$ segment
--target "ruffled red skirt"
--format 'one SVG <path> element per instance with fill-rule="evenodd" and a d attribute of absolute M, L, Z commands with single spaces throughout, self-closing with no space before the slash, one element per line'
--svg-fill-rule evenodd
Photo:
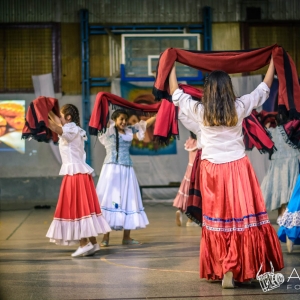
<path fill-rule="evenodd" d="M 100 234 L 104 234 L 112 230 L 102 215 L 92 176 L 88 174 L 76 174 L 74 175 L 65 175 L 61 185 L 59 197 L 53 220 L 47 233 L 46 236 L 50 238 L 50 241 L 60 245 L 71 245 L 77 243 L 81 238 L 95 237 Z"/>
<path fill-rule="evenodd" d="M 189 154 L 189 162 L 183 179 L 180 185 L 179 190 L 174 200 L 173 205 L 179 209 L 184 213 L 187 209 L 187 203 L 189 196 L 190 181 L 193 165 L 196 155 L 196 151 L 190 151 Z"/>
<path fill-rule="evenodd" d="M 190 180 L 189 191 L 189 195 L 186 206 L 187 206 L 185 214 L 192 220 L 200 226 L 202 226 L 202 198 L 200 188 L 200 169 L 201 159 L 202 149 L 198 149 L 194 162 L 191 174 Z"/>
<path fill-rule="evenodd" d="M 200 186 L 202 197 L 203 219 L 202 237 L 200 248 L 200 278 L 216 280 L 222 279 L 224 274 L 229 271 L 233 271 L 233 276 L 236 281 L 242 282 L 256 277 L 258 271 L 262 265 L 261 273 L 271 271 L 270 261 L 272 262 L 275 271 L 279 271 L 284 267 L 281 246 L 275 231 L 271 224 L 267 215 L 263 198 L 255 173 L 247 157 L 229 163 L 219 164 L 214 164 L 206 160 L 201 161 L 200 180 Z"/>

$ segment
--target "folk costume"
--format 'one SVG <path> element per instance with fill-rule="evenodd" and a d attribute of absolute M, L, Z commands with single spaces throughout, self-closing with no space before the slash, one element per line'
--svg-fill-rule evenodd
<path fill-rule="evenodd" d="M 300 153 L 298 149 L 293 147 L 288 143 L 286 141 L 286 135 L 283 126 L 278 126 L 274 128 L 269 128 L 274 143 L 277 150 L 270 158 L 270 164 L 267 173 L 263 179 L 261 186 L 261 189 L 264 197 L 267 210 L 272 210 L 279 209 L 284 204 L 288 203 L 291 197 L 296 184 L 299 173 L 299 155 Z"/>
<path fill-rule="evenodd" d="M 217 126 L 208 127 L 203 125 L 203 107 L 200 103 L 195 109 L 196 101 L 192 100 L 191 96 L 178 89 L 174 93 L 172 97 L 173 103 L 189 117 L 196 119 L 201 132 L 202 153 L 201 157 L 199 182 L 202 199 L 203 219 L 202 236 L 200 248 L 200 277 L 220 281 L 227 272 L 232 271 L 234 280 L 243 282 L 255 277 L 261 266 L 263 272 L 270 271 L 270 260 L 276 271 L 283 269 L 283 259 L 280 244 L 275 231 L 269 221 L 259 184 L 251 165 L 245 153 L 245 148 L 242 131 L 244 119 L 251 114 L 253 109 L 263 104 L 269 94 L 269 88 L 265 83 L 261 83 L 251 94 L 243 96 L 236 101 L 236 109 L 238 117 L 238 123 L 235 127 Z"/>
<path fill-rule="evenodd" d="M 181 210 L 181 212 L 187 212 L 187 207 L 189 195 L 192 170 L 197 153 L 198 149 L 201 149 L 201 131 L 196 121 L 188 117 L 179 109 L 178 118 L 186 129 L 187 129 L 195 135 L 195 138 L 189 137 L 185 144 L 185 150 L 189 152 L 189 159 L 186 171 L 184 177 L 182 181 L 175 199 L 174 198 L 173 206 L 174 206 Z"/>
<path fill-rule="evenodd" d="M 62 128 L 63 132 L 59 139 L 59 148 L 62 160 L 62 165 L 59 174 L 64 176 L 61 186 L 59 197 L 53 220 L 46 235 L 50 240 L 58 245 L 72 245 L 79 242 L 83 238 L 96 237 L 100 234 L 104 234 L 112 230 L 102 215 L 93 180 L 91 176 L 93 169 L 85 162 L 86 156 L 84 149 L 84 143 L 87 139 L 86 132 L 73 122 L 65 124 Z"/>
<path fill-rule="evenodd" d="M 139 185 L 132 165 L 132 161 L 129 154 L 129 150 L 134 134 L 136 134 L 139 140 L 143 140 L 146 129 L 146 122 L 142 121 L 132 126 L 126 127 L 124 135 L 116 132 L 115 124 L 112 120 L 108 129 L 103 134 L 99 134 L 99 141 L 106 147 L 106 155 L 99 179 L 96 189 L 98 198 L 101 205 L 102 211 L 105 218 L 113 230 L 131 230 L 145 228 L 149 223 L 148 219 L 144 210 Z"/>

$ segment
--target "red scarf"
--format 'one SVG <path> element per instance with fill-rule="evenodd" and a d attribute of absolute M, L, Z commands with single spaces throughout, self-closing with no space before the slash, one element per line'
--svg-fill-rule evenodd
<path fill-rule="evenodd" d="M 282 126 L 279 126 L 279 129 L 286 143 L 290 145 L 291 147 L 296 149 L 300 149 L 300 120 L 292 120 Z"/>
<path fill-rule="evenodd" d="M 146 105 L 134 103 L 128 101 L 116 95 L 106 92 L 101 92 L 97 94 L 93 110 L 91 116 L 89 124 L 89 133 L 92 135 L 97 135 L 98 131 L 105 132 L 109 119 L 109 106 L 111 103 L 114 107 L 118 107 L 129 110 L 133 110 L 143 114 L 152 113 L 157 113 L 163 101 L 153 104 Z M 174 106 L 172 103 L 169 103 L 167 107 Z M 169 114 L 168 108 L 165 113 Z"/>
<path fill-rule="evenodd" d="M 32 138 L 40 142 L 49 142 L 52 138 L 53 142 L 58 142 L 58 136 L 56 133 L 51 131 L 48 127 L 48 114 L 51 110 L 58 116 L 60 116 L 59 104 L 57 99 L 41 96 L 31 102 L 27 110 L 24 127 L 22 131 L 22 138 L 25 139 Z"/>
<path fill-rule="evenodd" d="M 160 102 L 154 104 L 144 105 L 130 102 L 116 95 L 106 92 L 101 92 L 97 94 L 94 106 L 89 123 L 89 133 L 92 135 L 96 135 L 100 132 L 105 132 L 109 119 L 109 106 L 111 103 L 114 107 L 118 107 L 129 110 L 133 110 L 143 114 L 152 113 L 157 113 L 154 131 L 155 139 L 163 143 L 168 143 L 171 136 L 175 137 L 179 135 L 178 128 L 177 108 L 170 102 L 164 99 Z M 185 87 L 188 91 L 199 93 L 199 90 L 198 90 L 186 85 L 180 85 L 180 87 Z"/>
<path fill-rule="evenodd" d="M 300 111 L 300 89 L 296 67 L 292 59 L 284 49 L 275 44 L 267 47 L 253 50 L 231 51 L 214 51 L 210 52 L 194 51 L 190 51 L 173 48 L 169 48 L 162 53 L 159 60 L 156 75 L 156 80 L 153 89 L 153 93 L 156 99 L 168 98 L 168 91 L 169 87 L 168 80 L 168 76 L 175 61 L 177 61 L 188 66 L 195 68 L 204 72 L 210 72 L 217 69 L 222 70 L 228 73 L 237 73 L 254 71 L 259 69 L 268 64 L 272 54 L 279 82 L 278 103 L 278 113 L 285 114 L 289 111 L 289 118 L 297 118 Z"/>
<path fill-rule="evenodd" d="M 159 142 L 168 143 L 171 136 L 179 136 L 178 127 L 177 108 L 170 102 L 164 99 L 159 103 L 147 105 L 143 105 L 130 102 L 116 95 L 106 92 L 101 92 L 97 94 L 89 125 L 89 133 L 92 135 L 97 135 L 98 131 L 105 132 L 109 119 L 109 104 L 125 109 L 139 111 L 143 113 L 153 113 L 157 112 L 156 120 L 154 128 L 154 136 Z M 244 119 L 243 125 L 244 133 L 244 141 L 247 149 L 252 150 L 254 146 L 262 152 L 273 153 L 274 147 L 274 143 L 270 139 L 267 133 L 255 117 L 251 115 L 248 118 Z M 179 84 L 179 87 L 186 93 L 192 96 L 196 100 L 200 100 L 203 94 L 202 90 L 196 88 L 185 84 Z"/>

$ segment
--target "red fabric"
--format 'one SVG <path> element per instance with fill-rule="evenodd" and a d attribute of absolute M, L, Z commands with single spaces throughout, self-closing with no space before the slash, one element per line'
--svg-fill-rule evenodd
<path fill-rule="evenodd" d="M 254 111 L 252 112 L 258 120 L 262 126 L 266 126 L 269 122 L 270 126 L 270 127 L 274 128 L 277 126 L 276 121 L 276 117 L 278 113 L 276 112 L 271 112 L 265 111 L 263 110 L 258 113 L 256 110 L 252 110 Z"/>
<path fill-rule="evenodd" d="M 157 114 L 154 129 L 154 136 L 162 138 L 164 138 L 165 143 L 172 135 L 177 135 L 179 134 L 178 129 L 178 120 L 176 114 L 177 109 L 176 108 L 173 103 L 170 102 L 164 99 L 161 101 L 161 105 L 159 110 Z"/>
<path fill-rule="evenodd" d="M 109 120 L 109 104 L 121 107 L 125 109 L 140 111 L 144 113 L 157 113 L 162 103 L 151 104 L 147 105 L 135 103 L 130 102 L 116 95 L 106 92 L 99 92 L 96 97 L 94 106 L 90 120 L 89 125 L 90 134 L 97 135 L 98 131 L 105 131 L 107 124 Z"/>
<path fill-rule="evenodd" d="M 139 111 L 146 113 L 153 113 L 157 112 L 156 120 L 154 128 L 154 137 L 158 139 L 162 142 L 167 143 L 171 136 L 175 136 L 179 135 L 178 127 L 177 108 L 170 102 L 164 99 L 160 103 L 146 105 L 134 103 L 128 101 L 116 95 L 106 92 L 101 92 L 97 94 L 89 125 L 89 131 L 91 135 L 97 135 L 99 130 L 101 132 L 106 130 L 107 125 L 109 118 L 109 104 L 127 109 Z M 245 119 L 243 123 L 245 136 L 244 140 L 246 145 L 246 149 L 252 149 L 254 145 L 258 150 L 263 151 L 272 152 L 274 144 L 273 143 L 268 136 L 266 132 L 258 122 L 250 119 L 251 120 Z M 180 84 L 179 87 L 183 89 L 184 92 L 191 95 L 195 99 L 200 99 L 203 95 L 202 90 L 196 88 L 185 84 Z M 247 141 L 251 142 L 248 147 Z"/>
<path fill-rule="evenodd" d="M 216 51 L 207 53 L 199 51 L 192 52 L 185 50 L 173 48 L 169 48 L 163 52 L 159 60 L 155 83 L 154 84 L 153 93 L 158 100 L 167 96 L 169 87 L 168 82 L 168 76 L 175 61 L 177 61 L 188 66 L 195 68 L 204 72 L 210 72 L 217 69 L 222 70 L 228 73 L 237 73 L 254 71 L 259 69 L 268 64 L 272 54 L 279 82 L 279 88 L 278 105 L 284 105 L 288 111 L 294 107 L 300 113 L 300 88 L 296 68 L 294 63 L 290 56 L 285 52 L 283 48 L 275 44 L 267 47 L 253 50 L 237 51 Z M 286 82 L 286 75 L 289 71 L 284 62 L 285 56 L 291 67 L 290 82 Z M 288 94 L 290 91 L 293 103 L 289 103 Z"/>
<path fill-rule="evenodd" d="M 173 205 L 173 206 L 178 208 L 179 209 L 183 212 L 185 212 L 187 208 L 187 202 L 189 195 L 190 181 L 192 170 L 196 155 L 197 155 L 197 150 L 198 149 L 187 152 L 189 153 L 189 161 L 186 170 L 185 174 L 180 185 L 179 190 L 174 200 Z M 196 146 L 197 141 L 191 138 L 189 138 L 185 144 L 190 143 L 193 148 Z"/>
<path fill-rule="evenodd" d="M 61 186 L 60 191 L 59 197 L 54 216 L 54 219 L 64 220 L 71 221 L 79 220 L 91 216 L 92 214 L 101 215 L 101 211 L 93 180 L 90 174 L 76 174 L 72 176 L 68 175 L 64 176 Z"/>
<path fill-rule="evenodd" d="M 191 178 L 190 177 L 189 195 L 187 203 L 186 215 L 200 226 L 202 225 L 202 200 L 200 188 L 200 171 L 201 159 L 202 149 L 198 149 L 194 162 L 192 169 Z"/>
<path fill-rule="evenodd" d="M 274 143 L 268 135 L 265 129 L 259 122 L 253 113 L 252 114 L 243 120 L 243 125 L 244 141 L 246 150 L 252 150 L 255 146 L 259 151 L 263 152 L 267 152 L 270 154 L 272 154 L 275 148 Z"/>
<path fill-rule="evenodd" d="M 25 123 L 24 127 L 22 131 L 22 138 L 26 139 L 30 137 L 38 141 L 49 142 L 52 138 L 53 142 L 58 142 L 58 135 L 54 132 L 51 131 L 48 127 L 48 114 L 51 110 L 58 116 L 60 117 L 60 113 L 58 101 L 57 99 L 48 97 L 40 96 L 31 102 L 26 114 Z"/>
<path fill-rule="evenodd" d="M 300 149 L 300 120 L 292 120 L 294 121 L 290 121 L 281 127 L 281 133 L 286 143 L 288 143 L 291 147 L 295 148 Z"/>
<path fill-rule="evenodd" d="M 184 92 L 185 93 L 191 95 L 193 99 L 201 100 L 201 99 L 203 95 L 203 90 L 189 85 L 183 84 L 179 84 L 179 88 L 183 90 Z"/>
<path fill-rule="evenodd" d="M 276 233 L 269 221 L 264 202 L 257 178 L 248 158 L 245 157 L 239 160 L 228 163 L 220 164 L 214 164 L 206 160 L 201 161 L 200 174 L 200 185 L 202 197 L 203 217 L 203 225 L 200 249 L 200 277 L 208 279 L 221 280 L 226 272 L 231 270 L 236 281 L 243 282 L 255 277 L 262 264 L 262 273 L 270 271 L 270 261 L 272 262 L 275 271 L 279 271 L 284 267 L 281 247 Z"/>

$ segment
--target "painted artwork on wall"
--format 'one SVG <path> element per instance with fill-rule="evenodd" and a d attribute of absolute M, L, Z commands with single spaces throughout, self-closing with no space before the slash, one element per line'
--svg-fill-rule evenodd
<path fill-rule="evenodd" d="M 164 155 L 175 154 L 177 153 L 176 140 L 172 139 L 168 145 L 164 145 L 157 143 L 153 139 L 154 126 L 150 126 L 145 133 L 145 137 L 143 141 L 139 141 L 138 139 L 134 138 L 132 144 L 130 148 L 130 155 Z M 126 82 L 121 81 L 120 83 L 121 97 L 129 101 L 136 103 L 143 104 L 147 105 L 156 103 L 154 97 L 152 93 L 152 88 L 148 87 L 143 87 L 139 86 Z M 133 125 L 141 120 L 147 120 L 150 116 L 139 116 L 135 114 L 130 114 L 128 121 L 130 125 Z"/>
<path fill-rule="evenodd" d="M 25 140 L 21 139 L 22 132 L 25 122 L 25 100 L 1 100 L 0 103 L 0 152 L 12 151 L 16 151 L 20 153 L 25 153 Z"/>

